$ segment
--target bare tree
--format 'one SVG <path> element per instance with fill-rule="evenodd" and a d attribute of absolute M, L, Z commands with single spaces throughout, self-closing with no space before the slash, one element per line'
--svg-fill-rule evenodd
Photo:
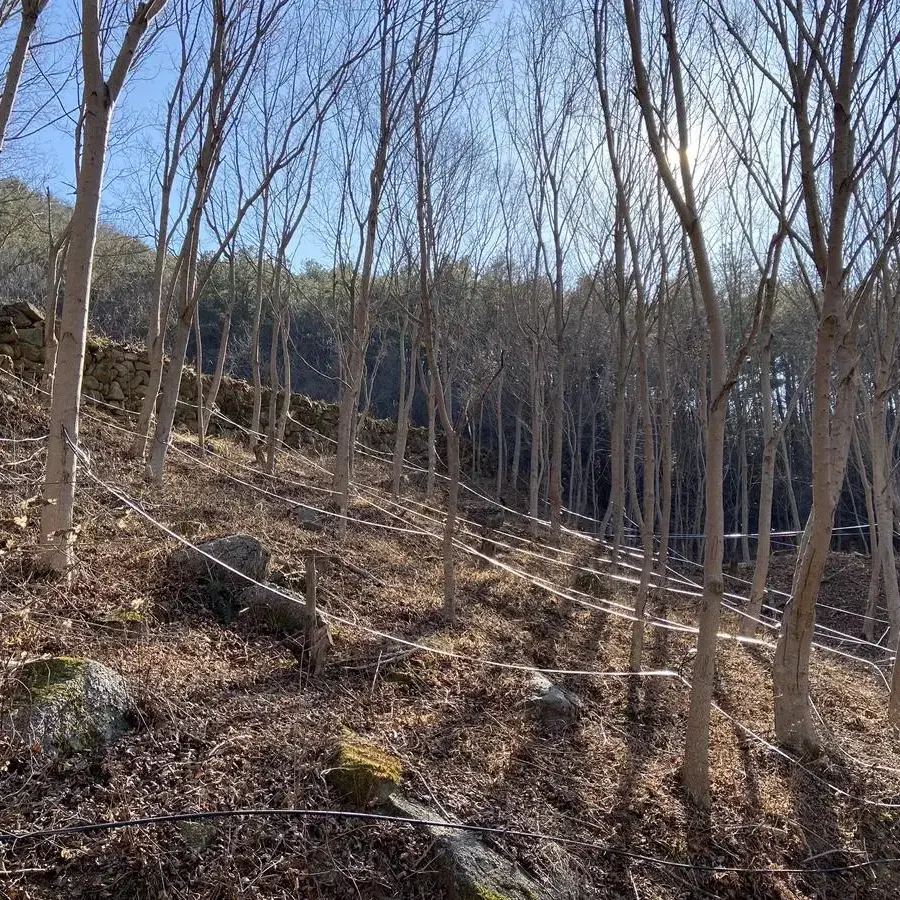
<path fill-rule="evenodd" d="M 726 334 L 702 223 L 690 151 L 690 114 L 679 41 L 679 26 L 671 0 L 661 0 L 660 13 L 665 52 L 659 65 L 664 82 L 671 93 L 678 144 L 677 178 L 673 171 L 663 130 L 668 123 L 660 121 L 658 101 L 654 98 L 643 46 L 643 25 L 638 6 L 633 0 L 622 0 L 635 82 L 635 90 L 649 146 L 657 169 L 690 246 L 697 287 L 705 314 L 707 327 L 710 398 L 706 423 L 704 558 L 704 582 L 697 647 L 694 663 L 683 772 L 685 790 L 697 803 L 709 804 L 709 722 L 714 684 L 716 643 L 724 584 L 722 570 L 724 535 L 723 483 L 725 426 L 729 392 L 747 350 L 755 335 L 755 324 L 729 370 L 726 355 Z"/>
<path fill-rule="evenodd" d="M 567 46 L 565 7 L 556 0 L 536 0 L 526 5 L 518 50 L 511 59 L 511 94 L 506 104 L 510 135 L 528 187 L 526 191 L 534 232 L 536 260 L 548 282 L 553 325 L 550 333 L 554 358 L 550 375 L 552 423 L 548 483 L 551 541 L 559 545 L 561 530 L 563 438 L 566 429 L 565 410 L 567 344 L 566 333 L 569 314 L 566 303 L 565 260 L 579 217 L 584 174 L 587 170 L 579 126 L 579 108 L 585 83 L 579 62 Z"/>
<path fill-rule="evenodd" d="M 849 0 L 837 11 L 798 4 L 753 0 L 761 35 L 757 46 L 724 8 L 720 15 L 737 47 L 747 54 L 792 117 L 796 133 L 799 190 L 805 217 L 803 231 L 792 229 L 789 235 L 818 321 L 813 371 L 812 430 L 812 508 L 803 537 L 790 598 L 784 613 L 775 659 L 774 679 L 776 735 L 783 744 L 805 753 L 819 748 L 809 695 L 809 663 L 817 597 L 831 538 L 834 514 L 846 471 L 857 394 L 859 325 L 884 255 L 898 237 L 894 229 L 865 266 L 850 242 L 848 219 L 877 154 L 896 134 L 897 118 L 890 111 L 900 95 L 894 42 L 884 43 L 877 37 L 889 6 L 882 2 L 865 3 Z M 829 177 L 821 177 L 822 159 Z"/>
<path fill-rule="evenodd" d="M 28 54 L 32 37 L 40 15 L 50 0 L 20 0 L 21 11 L 19 27 L 14 47 L 9 62 L 2 94 L 0 94 L 0 153 L 3 149 L 5 137 Z"/>
<path fill-rule="evenodd" d="M 156 174 L 159 184 L 158 213 L 155 217 L 156 237 L 155 260 L 148 317 L 147 344 L 150 367 L 149 380 L 135 430 L 135 435 L 130 452 L 135 459 L 143 458 L 156 406 L 156 401 L 162 378 L 166 325 L 177 272 L 173 272 L 167 288 L 167 274 L 171 241 L 185 214 L 188 197 L 186 190 L 179 204 L 175 192 L 183 158 L 196 134 L 195 116 L 202 101 L 212 69 L 212 57 L 208 54 L 192 89 L 189 82 L 191 66 L 195 61 L 201 36 L 200 25 L 202 18 L 187 0 L 178 0 L 175 28 L 178 35 L 178 68 L 173 92 L 167 103 L 162 149 L 161 170 Z"/>
<path fill-rule="evenodd" d="M 370 309 L 381 208 L 396 128 L 403 114 L 412 84 L 411 73 L 416 66 L 427 3 L 416 4 L 413 0 L 379 0 L 377 91 L 377 121 L 368 178 L 368 197 L 359 224 L 359 268 L 352 273 L 350 288 L 350 322 L 346 362 L 341 371 L 336 458 L 333 485 L 340 498 L 341 510 L 345 515 L 349 501 L 349 485 L 355 423 L 370 332 Z"/>
<path fill-rule="evenodd" d="M 351 20 L 346 31 L 328 35 L 324 45 L 304 44 L 301 34 L 290 42 L 278 64 L 285 77 L 279 81 L 284 101 L 275 149 L 266 153 L 254 188 L 242 195 L 230 228 L 214 251 L 204 261 L 204 272 L 198 280 L 197 269 L 201 216 L 221 158 L 220 149 L 228 131 L 236 126 L 232 113 L 244 99 L 244 86 L 257 70 L 258 56 L 265 39 L 281 21 L 288 0 L 247 0 L 255 4 L 252 16 L 241 10 L 218 9 L 211 54 L 214 61 L 204 134 L 198 153 L 193 196 L 180 255 L 182 260 L 177 291 L 178 309 L 170 368 L 164 383 L 151 455 L 146 465 L 146 478 L 157 483 L 163 478 L 165 459 L 173 425 L 181 376 L 195 305 L 214 266 L 240 229 L 245 217 L 269 188 L 277 174 L 308 153 L 322 122 L 355 63 L 369 51 L 371 38 L 358 33 L 359 23 Z M 308 50 L 312 54 L 304 71 L 296 61 Z M 343 41 L 340 52 L 332 45 Z"/>
<path fill-rule="evenodd" d="M 71 219 L 56 371 L 66 377 L 54 377 L 51 406 L 41 524 L 42 566 L 57 573 L 67 573 L 70 567 L 77 460 L 75 449 L 78 439 L 81 388 L 84 363 L 93 258 L 99 214 L 108 135 L 115 105 L 148 29 L 165 4 L 165 0 L 138 3 L 131 15 L 108 77 L 104 74 L 104 62 L 101 47 L 101 20 L 98 0 L 82 0 L 81 49 L 84 82 L 83 95 L 83 135 L 75 205 Z"/>

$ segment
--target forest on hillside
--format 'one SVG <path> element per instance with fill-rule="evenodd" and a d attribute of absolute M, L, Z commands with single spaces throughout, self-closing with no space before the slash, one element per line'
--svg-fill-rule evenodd
<path fill-rule="evenodd" d="M 679 682 L 677 793 L 690 808 L 709 811 L 741 748 L 722 751 L 720 674 L 748 672 L 755 726 L 737 731 L 797 766 L 821 757 L 833 743 L 813 685 L 820 676 L 835 710 L 875 708 L 884 741 L 900 724 L 900 590 L 895 549 L 900 502 L 900 25 L 893 0 L 525 0 L 366 0 L 354 4 L 287 0 L 13 0 L 0 4 L 0 34 L 7 52 L 0 120 L 0 296 L 31 303 L 0 320 L 10 490 L 9 543 L 19 561 L 16 596 L 71 587 L 83 603 L 85 558 L 110 561 L 89 539 L 100 495 L 165 535 L 222 569 L 225 560 L 193 545 L 206 520 L 257 527 L 249 557 L 271 538 L 290 562 L 267 588 L 268 560 L 242 577 L 307 611 L 301 629 L 282 644 L 317 677 L 332 646 L 330 629 L 361 627 L 352 596 L 327 581 L 336 563 L 391 596 L 370 635 L 422 652 L 539 676 L 626 678 L 629 717 L 646 678 Z M 517 608 L 509 579 L 523 580 L 565 620 L 574 606 L 619 618 L 609 667 L 564 665 L 565 624 L 547 647 L 534 607 Z M 139 411 L 82 395 L 89 332 L 144 346 L 121 363 L 140 394 Z M 296 393 L 334 402 L 334 435 L 311 434 L 308 452 L 285 442 Z M 377 575 L 353 555 L 365 528 L 383 528 L 395 568 Z M 248 421 L 228 421 L 217 402 L 225 373 L 247 380 Z M 503 626 L 472 611 L 486 597 L 498 606 L 528 659 L 501 658 Z M 425 583 L 441 598 L 432 621 L 439 643 L 393 633 L 429 608 Z M 378 455 L 360 439 L 365 417 L 392 418 L 393 451 Z M 835 551 L 851 551 L 847 597 L 822 601 Z M 292 548 L 286 522 L 327 537 L 328 547 Z M 409 425 L 427 426 L 427 462 L 410 464 Z M 35 175 L 37 146 L 67 163 L 54 180 Z M 877 768 L 877 809 L 893 810 L 891 767 Z M 572 625 L 580 652 L 602 652 L 588 619 Z M 855 755 L 835 796 L 859 800 Z M 243 609 L 226 591 L 213 605 L 231 627 Z M 22 379 L 20 342 L 41 368 L 37 379 Z M 325 559 L 326 601 L 316 600 L 317 559 Z M 205 373 L 183 399 L 185 363 Z M 876 840 L 887 847 L 895 820 L 887 813 Z M 16 638 L 29 653 L 42 644 L 26 629 Z M 440 546 L 437 557 L 410 543 L 410 536 Z M 189 438 L 177 412 L 192 408 Z M 293 594 L 302 563 L 306 597 Z M 179 513 L 179 496 L 204 511 Z M 411 596 L 393 579 L 404 570 Z M 502 534 L 511 516 L 523 530 Z"/>

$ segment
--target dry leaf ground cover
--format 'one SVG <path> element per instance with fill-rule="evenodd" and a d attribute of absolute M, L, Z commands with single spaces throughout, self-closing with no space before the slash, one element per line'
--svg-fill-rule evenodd
<path fill-rule="evenodd" d="M 334 626 L 334 651 L 323 677 L 307 680 L 279 635 L 241 619 L 225 628 L 195 600 L 168 562 L 178 543 L 89 478 L 79 480 L 78 567 L 71 589 L 31 574 L 42 464 L 40 440 L 47 419 L 34 399 L 7 393 L 0 408 L 0 652 L 6 666 L 38 654 L 86 655 L 124 673 L 138 696 L 142 724 L 102 754 L 53 766 L 4 754 L 0 774 L 0 831 L 9 833 L 169 813 L 258 807 L 341 810 L 325 778 L 336 738 L 347 727 L 402 759 L 407 792 L 461 822 L 544 834 L 541 838 L 510 834 L 484 838 L 546 887 L 576 897 L 896 897 L 900 891 L 900 861 L 900 827 L 900 749 L 886 721 L 886 690 L 873 669 L 822 650 L 813 655 L 813 685 L 829 752 L 801 767 L 764 745 L 773 738 L 769 647 L 721 643 L 711 748 L 714 806 L 705 814 L 686 804 L 677 778 L 689 695 L 679 677 L 557 676 L 586 702 L 580 722 L 551 726 L 526 714 L 528 672 L 471 661 L 617 673 L 626 669 L 631 622 L 548 591 L 548 582 L 567 592 L 573 572 L 551 560 L 506 550 L 497 559 L 526 577 L 458 553 L 459 617 L 454 629 L 442 622 L 440 543 L 434 537 L 375 527 L 370 523 L 436 531 L 439 525 L 390 507 L 387 495 L 367 489 L 355 497 L 345 537 L 333 518 L 318 532 L 299 528 L 289 501 L 326 505 L 330 458 L 281 457 L 275 480 L 253 471 L 249 452 L 234 441 L 214 440 L 214 452 L 202 462 L 187 435 L 179 436 L 163 488 L 152 491 L 126 453 L 128 421 L 92 412 L 80 435 L 95 474 L 135 500 L 149 516 L 192 541 L 246 531 L 265 543 L 286 584 L 298 583 L 305 551 L 316 547 L 338 558 L 319 578 L 321 608 L 353 623 Z M 247 816 L 196 826 L 163 825 L 0 845 L 0 893 L 11 898 L 439 898 L 434 846 L 408 825 L 329 818 Z M 847 557 L 832 561 L 822 601 L 860 614 L 865 601 L 866 561 Z M 645 665 L 690 676 L 691 634 L 649 627 Z M 652 603 L 653 616 L 692 625 L 695 600 L 661 593 Z M 128 637 L 114 624 L 116 612 L 149 609 L 147 634 Z M 598 599 L 631 603 L 626 584 L 580 577 Z M 414 653 L 398 657 L 398 646 L 370 632 L 388 633 L 457 654 Z M 600 547 L 570 536 L 566 559 L 592 565 Z M 368 487 L 385 481 L 386 468 L 362 457 L 356 478 Z M 831 611 L 822 619 L 835 628 L 858 635 L 860 620 Z M 789 560 L 778 560 L 773 583 L 789 582 Z M 817 869 L 804 873 L 726 871 L 748 869 Z M 853 654 L 859 646 L 831 643 Z"/>

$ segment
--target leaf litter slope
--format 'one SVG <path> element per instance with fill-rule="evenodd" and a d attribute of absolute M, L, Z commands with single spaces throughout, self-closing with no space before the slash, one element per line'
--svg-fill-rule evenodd
<path fill-rule="evenodd" d="M 336 626 L 334 653 L 323 677 L 309 683 L 277 634 L 243 620 L 225 629 L 194 601 L 167 563 L 176 543 L 86 477 L 79 488 L 79 566 L 71 591 L 29 574 L 41 472 L 40 442 L 0 443 L 1 652 L 5 662 L 40 653 L 89 656 L 122 671 L 138 692 L 144 722 L 103 756 L 50 769 L 12 758 L 0 776 L 0 830 L 14 832 L 174 812 L 254 807 L 342 808 L 324 779 L 335 740 L 346 727 L 403 759 L 407 791 L 457 821 L 558 835 L 599 845 L 591 848 L 510 835 L 485 838 L 547 887 L 563 885 L 576 897 L 893 897 L 900 889 L 900 865 L 882 863 L 841 871 L 824 871 L 895 855 L 900 839 L 897 810 L 870 804 L 900 801 L 900 752 L 886 722 L 886 692 L 863 666 L 819 652 L 812 657 L 814 696 L 833 750 L 805 770 L 773 753 L 746 731 L 771 739 L 770 650 L 721 643 L 716 701 L 711 743 L 714 807 L 705 815 L 685 804 L 677 781 L 688 694 L 678 678 L 625 679 L 566 676 L 557 680 L 585 699 L 586 711 L 576 724 L 555 725 L 527 716 L 528 674 L 420 652 L 410 654 L 354 627 Z M 299 585 L 305 551 L 316 547 L 338 558 L 319 578 L 322 608 L 368 627 L 467 656 L 548 668 L 623 671 L 627 666 L 630 621 L 571 603 L 522 578 L 459 553 L 460 620 L 453 631 L 441 623 L 440 543 L 426 536 L 351 524 L 344 539 L 329 521 L 321 533 L 299 529 L 284 498 L 320 506 L 327 501 L 327 474 L 296 457 L 280 457 L 277 481 L 247 471 L 253 460 L 242 446 L 219 439 L 206 467 L 191 458 L 190 438 L 181 434 L 162 490 L 150 491 L 125 453 L 129 436 L 92 414 L 81 433 L 95 472 L 141 504 L 151 516 L 194 542 L 242 530 L 263 540 L 287 584 Z M 11 897 L 434 897 L 442 894 L 434 846 L 408 826 L 354 820 L 226 819 L 199 833 L 172 825 L 91 834 L 0 848 L 3 892 Z M 646 665 L 690 674 L 691 634 L 649 628 Z M 43 411 L 26 398 L 7 396 L 0 411 L 0 438 L 39 437 L 47 427 Z M 827 602 L 861 611 L 860 573 L 835 562 Z M 436 528 L 410 515 L 398 524 L 383 494 L 356 498 L 350 514 L 386 524 Z M 565 588 L 571 573 L 551 561 L 504 551 L 502 561 Z M 113 614 L 147 605 L 152 623 L 144 639 L 124 639 Z M 693 600 L 655 597 L 652 614 L 693 625 Z M 821 868 L 817 874 L 715 872 L 703 867 Z M 604 853 L 601 846 L 695 865 L 679 869 Z M 387 473 L 378 463 L 360 458 L 357 480 L 380 485 Z M 628 604 L 628 588 L 597 582 L 597 595 Z M 584 555 L 587 545 L 573 539 L 568 548 Z M 264 495 L 229 475 L 268 490 Z"/>

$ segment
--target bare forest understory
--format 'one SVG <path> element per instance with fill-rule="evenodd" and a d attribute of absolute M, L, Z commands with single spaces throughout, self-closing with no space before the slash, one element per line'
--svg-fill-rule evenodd
<path fill-rule="evenodd" d="M 551 676 L 585 702 L 578 721 L 554 726 L 523 712 L 528 671 L 486 665 L 483 660 L 548 669 L 624 672 L 628 667 L 630 621 L 586 606 L 572 584 L 627 607 L 633 601 L 627 586 L 602 578 L 573 578 L 572 565 L 597 566 L 598 544 L 569 534 L 558 564 L 514 522 L 497 559 L 513 571 L 458 553 L 460 611 L 455 628 L 442 624 L 440 540 L 372 525 L 440 530 L 416 512 L 425 496 L 411 488 L 398 521 L 387 494 L 371 487 L 384 481 L 384 466 L 360 456 L 351 525 L 343 539 L 333 519 L 320 532 L 299 529 L 290 501 L 322 506 L 330 458 L 285 457 L 274 480 L 254 471 L 246 447 L 220 440 L 202 463 L 188 435 L 178 435 L 166 483 L 152 492 L 127 456 L 127 420 L 86 412 L 81 444 L 91 452 L 91 475 L 79 480 L 79 567 L 71 589 L 30 575 L 43 454 L 39 449 L 47 416 L 34 398 L 6 394 L 0 412 L 3 491 L 0 512 L 0 648 L 6 665 L 42 654 L 89 657 L 122 672 L 139 699 L 140 725 L 103 752 L 54 764 L 4 753 L 0 798 L 0 832 L 20 832 L 171 813 L 254 808 L 345 809 L 326 779 L 336 742 L 346 727 L 402 761 L 406 792 L 442 809 L 448 820 L 543 834 L 543 838 L 493 833 L 483 840 L 529 873 L 546 897 L 896 897 L 900 884 L 900 829 L 900 748 L 886 721 L 887 690 L 874 670 L 824 650 L 813 651 L 815 700 L 829 750 L 824 757 L 799 764 L 772 749 L 771 648 L 721 640 L 711 739 L 713 809 L 701 814 L 684 801 L 678 779 L 689 693 L 680 677 Z M 320 897 L 442 897 L 433 842 L 406 824 L 276 816 L 218 819 L 199 848 L 184 826 L 169 824 L 6 844 L 0 850 L 0 893 L 9 898 L 112 897 Z M 277 633 L 241 619 L 227 628 L 189 597 L 170 562 L 178 542 L 109 493 L 101 481 L 132 497 L 149 516 L 194 542 L 237 532 L 253 534 L 273 553 L 273 566 L 291 585 L 311 547 L 336 555 L 336 563 L 318 577 L 321 608 L 359 626 L 335 625 L 334 647 L 323 674 L 308 679 Z M 825 625 L 856 634 L 865 602 L 867 562 L 852 555 L 831 559 L 819 602 L 847 611 L 821 610 Z M 693 634 L 650 627 L 647 668 L 689 674 Z M 654 593 L 649 617 L 695 625 L 694 599 Z M 111 625 L 118 612 L 147 608 L 147 632 L 129 639 Z M 464 657 L 409 650 L 364 630 L 384 632 Z M 789 587 L 791 559 L 776 558 L 772 583 Z M 737 622 L 726 614 L 722 631 L 736 632 Z M 732 870 L 802 869 L 794 873 Z"/>

